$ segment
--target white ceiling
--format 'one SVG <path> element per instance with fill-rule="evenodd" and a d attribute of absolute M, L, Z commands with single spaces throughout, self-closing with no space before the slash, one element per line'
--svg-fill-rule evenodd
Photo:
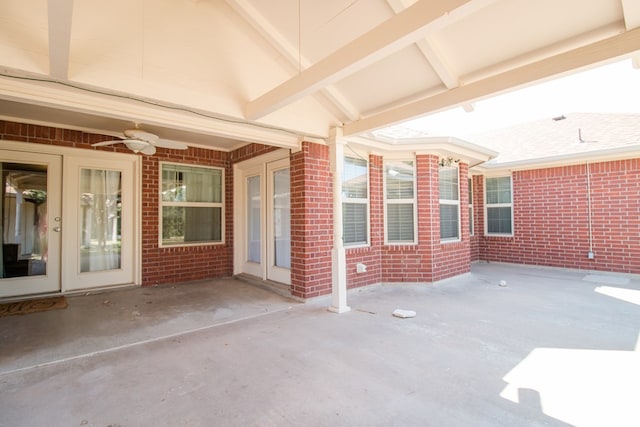
<path fill-rule="evenodd" d="M 228 151 L 251 141 L 296 148 L 301 138 L 326 139 L 332 127 L 342 127 L 345 136 L 360 134 L 544 80 L 640 53 L 640 3 L 636 0 L 590 0 L 587 8 L 581 0 L 274 0 L 3 0 L 0 4 L 0 118 L 56 125 L 114 135 L 137 124 L 166 138 Z"/>

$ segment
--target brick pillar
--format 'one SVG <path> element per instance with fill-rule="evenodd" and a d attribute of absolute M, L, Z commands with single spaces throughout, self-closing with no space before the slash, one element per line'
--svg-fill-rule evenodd
<path fill-rule="evenodd" d="M 421 263 L 423 280 L 429 282 L 433 281 L 433 272 L 434 254 L 436 245 L 439 245 L 439 199 L 438 176 L 439 170 L 438 161 L 438 157 L 434 155 L 417 155 L 416 160 L 417 198 L 418 208 L 418 241 Z"/>
<path fill-rule="evenodd" d="M 332 196 L 332 181 L 329 158 L 329 150 L 327 146 L 303 141 L 301 150 L 291 154 L 291 291 L 294 296 L 306 299 L 330 293 L 332 284 L 332 269 L 331 254 L 333 235 Z"/>

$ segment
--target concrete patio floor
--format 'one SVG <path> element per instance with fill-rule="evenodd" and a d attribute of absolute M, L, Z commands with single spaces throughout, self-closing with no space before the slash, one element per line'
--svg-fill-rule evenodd
<path fill-rule="evenodd" d="M 245 283 L 229 279 L 172 286 L 129 289 L 69 298 L 68 309 L 0 319 L 0 426 L 313 426 L 336 425 L 361 426 L 640 426 L 640 343 L 640 281 L 639 277 L 483 263 L 474 265 L 470 274 L 429 285 L 379 285 L 349 292 L 350 312 L 339 315 L 327 311 L 329 297 L 301 304 Z M 400 319 L 390 315 L 396 307 L 417 311 L 416 318 Z"/>

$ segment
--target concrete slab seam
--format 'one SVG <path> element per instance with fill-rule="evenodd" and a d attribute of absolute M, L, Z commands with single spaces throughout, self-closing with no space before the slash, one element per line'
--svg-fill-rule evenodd
<path fill-rule="evenodd" d="M 92 352 L 64 358 L 12 370 L 0 372 L 0 377 L 32 370 L 56 365 L 80 359 L 93 357 L 99 355 L 135 347 L 141 345 L 152 343 L 200 332 L 205 330 L 228 325 L 239 322 L 290 310 L 294 307 L 289 306 L 283 308 L 260 314 L 248 316 L 224 322 L 214 324 L 176 333 L 148 339 Z"/>

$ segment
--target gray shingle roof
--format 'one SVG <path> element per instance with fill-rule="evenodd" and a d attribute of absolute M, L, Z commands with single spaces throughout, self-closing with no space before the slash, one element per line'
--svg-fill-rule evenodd
<path fill-rule="evenodd" d="M 483 133 L 467 139 L 471 142 L 497 151 L 500 154 L 485 165 L 499 165 L 503 163 L 550 158 L 561 156 L 582 155 L 610 149 L 640 146 L 640 114 L 569 113 L 556 120 L 551 118 L 518 125 L 494 131 Z"/>

